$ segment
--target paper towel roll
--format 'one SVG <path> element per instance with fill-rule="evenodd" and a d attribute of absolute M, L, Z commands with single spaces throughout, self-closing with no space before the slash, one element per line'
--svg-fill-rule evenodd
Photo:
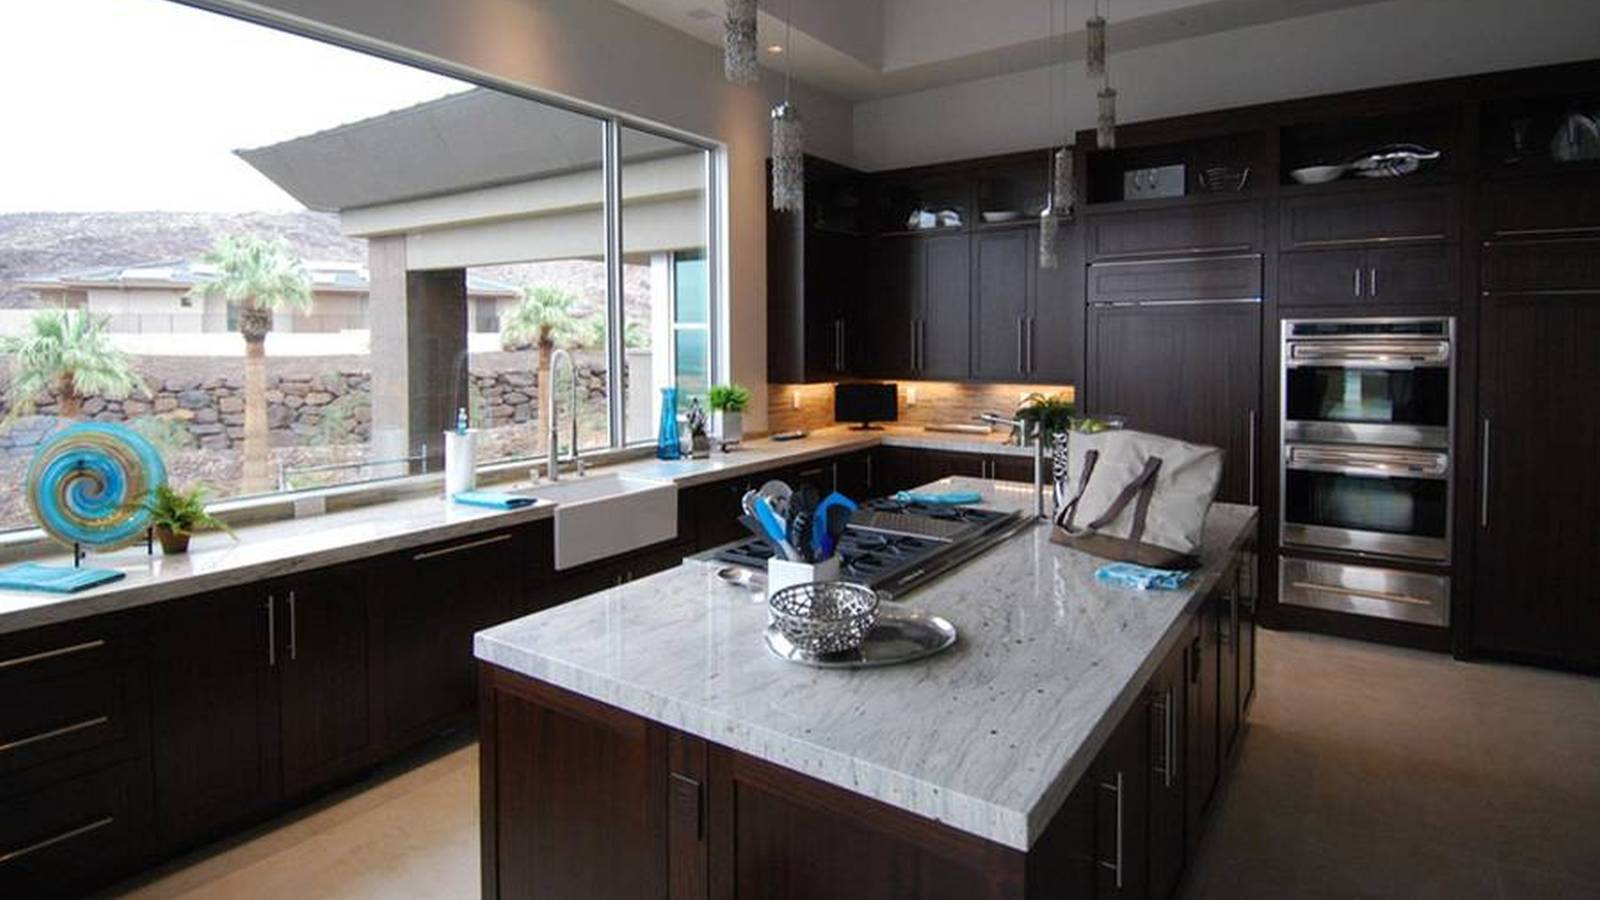
<path fill-rule="evenodd" d="M 449 497 L 461 492 L 476 489 L 476 429 L 471 429 L 464 435 L 451 431 L 445 432 L 445 495 Z"/>

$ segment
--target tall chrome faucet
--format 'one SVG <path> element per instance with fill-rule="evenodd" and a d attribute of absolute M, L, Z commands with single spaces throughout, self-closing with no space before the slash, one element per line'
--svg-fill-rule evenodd
<path fill-rule="evenodd" d="M 1044 427 L 1042 421 L 1034 423 L 1033 435 L 1034 445 L 1034 468 L 1035 518 L 1043 520 L 1046 516 L 1045 507 L 1044 470 Z M 1029 421 L 1021 419 L 1007 417 L 994 413 L 987 412 L 977 415 L 975 419 L 991 424 L 1006 425 L 1017 429 L 1020 445 L 1027 446 L 1029 431 Z"/>
<path fill-rule="evenodd" d="M 571 458 L 580 477 L 584 474 L 584 464 L 578 453 L 578 374 L 575 361 L 566 348 L 558 348 L 552 352 L 549 370 L 551 383 L 546 388 L 549 392 L 550 416 L 547 451 L 546 475 L 550 481 L 559 481 L 559 431 L 555 392 L 556 371 L 561 360 L 566 360 L 571 376 L 570 410 L 571 424 Z"/>

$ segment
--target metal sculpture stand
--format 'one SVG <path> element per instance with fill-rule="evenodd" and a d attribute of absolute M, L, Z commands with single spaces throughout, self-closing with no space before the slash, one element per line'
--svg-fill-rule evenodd
<path fill-rule="evenodd" d="M 87 556 L 89 551 L 84 549 L 80 542 L 73 541 L 73 565 L 75 569 L 81 567 L 81 563 Z M 146 529 L 145 540 L 147 555 L 153 556 L 154 533 L 153 526 Z"/>

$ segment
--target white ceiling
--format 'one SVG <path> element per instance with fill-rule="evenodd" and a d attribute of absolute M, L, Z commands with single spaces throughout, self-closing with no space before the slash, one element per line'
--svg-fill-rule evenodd
<path fill-rule="evenodd" d="M 760 0 L 760 45 L 789 44 L 783 55 L 762 50 L 763 63 L 774 68 L 792 64 L 795 78 L 852 100 L 882 97 L 1034 68 L 1054 59 L 1083 56 L 1083 25 L 1097 1 L 1110 23 L 1112 51 L 1129 50 L 1371 3 L 1380 0 Z M 721 45 L 725 5 L 723 0 L 615 0 L 707 43 Z M 792 6 L 792 35 L 785 41 L 785 6 Z"/>

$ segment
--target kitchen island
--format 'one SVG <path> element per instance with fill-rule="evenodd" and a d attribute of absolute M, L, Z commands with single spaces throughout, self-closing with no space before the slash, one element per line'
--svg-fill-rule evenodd
<path fill-rule="evenodd" d="M 1101 560 L 1051 544 L 1047 526 L 1038 524 L 898 602 L 951 620 L 962 636 L 951 651 L 917 663 L 879 670 L 818 670 L 779 661 L 763 645 L 763 598 L 717 580 L 714 566 L 693 562 L 479 633 L 474 649 L 480 661 L 484 884 L 486 896 L 1052 896 L 1094 890 L 1098 881 L 1131 897 L 1175 879 L 1229 747 L 1254 674 L 1241 650 L 1240 623 L 1256 515 L 1254 508 L 1217 503 L 1207 521 L 1203 567 L 1177 592 L 1135 592 L 1102 585 L 1092 577 Z M 1031 509 L 1030 486 L 959 478 L 940 485 L 983 492 L 985 506 Z M 1150 783 L 1174 795 L 1164 808 Z"/>

